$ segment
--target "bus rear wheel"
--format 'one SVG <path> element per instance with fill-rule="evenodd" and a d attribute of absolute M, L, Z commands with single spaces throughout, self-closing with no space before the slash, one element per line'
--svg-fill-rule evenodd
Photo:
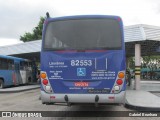
<path fill-rule="evenodd" d="M 2 79 L 0 79 L 0 89 L 4 88 L 4 83 Z"/>

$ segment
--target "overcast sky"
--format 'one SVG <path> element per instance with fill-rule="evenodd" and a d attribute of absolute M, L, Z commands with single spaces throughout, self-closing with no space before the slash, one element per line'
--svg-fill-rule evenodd
<path fill-rule="evenodd" d="M 0 42 L 0 46 L 18 43 L 21 41 L 19 41 L 20 35 L 22 35 L 26 32 L 31 32 L 34 27 L 36 26 L 39 21 L 40 16 L 44 16 L 47 11 L 49 12 L 51 17 L 65 16 L 72 15 L 94 14 L 111 15 L 116 15 L 120 16 L 123 20 L 125 26 L 139 24 L 147 24 L 151 25 L 160 26 L 160 0 L 0 0 Z"/>

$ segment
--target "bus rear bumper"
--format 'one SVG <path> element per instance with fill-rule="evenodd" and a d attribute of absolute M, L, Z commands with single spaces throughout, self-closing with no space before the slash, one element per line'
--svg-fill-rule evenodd
<path fill-rule="evenodd" d="M 124 104 L 125 102 L 125 91 L 122 91 L 118 94 L 49 94 L 43 91 L 41 91 L 41 99 L 43 104 L 61 103 L 99 103 L 97 104 L 102 103 L 106 103 L 110 104 L 108 103 L 115 104 L 113 103 L 118 104 L 116 103 L 120 104 Z"/>

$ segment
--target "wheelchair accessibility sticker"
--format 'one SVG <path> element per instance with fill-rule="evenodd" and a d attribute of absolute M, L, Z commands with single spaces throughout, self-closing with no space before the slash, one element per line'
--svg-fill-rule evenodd
<path fill-rule="evenodd" d="M 86 68 L 77 68 L 77 76 L 86 76 Z"/>

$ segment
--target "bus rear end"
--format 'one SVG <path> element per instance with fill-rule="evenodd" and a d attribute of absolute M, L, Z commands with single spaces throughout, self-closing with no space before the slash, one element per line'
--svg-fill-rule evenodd
<path fill-rule="evenodd" d="M 41 98 L 43 104 L 58 103 L 65 103 L 69 104 L 76 103 L 94 103 L 98 104 L 115 103 L 124 103 L 125 93 L 125 51 L 123 33 L 123 28 L 122 21 L 119 17 L 115 16 L 71 16 L 73 17 L 50 18 L 46 19 L 44 24 L 41 57 Z"/>

